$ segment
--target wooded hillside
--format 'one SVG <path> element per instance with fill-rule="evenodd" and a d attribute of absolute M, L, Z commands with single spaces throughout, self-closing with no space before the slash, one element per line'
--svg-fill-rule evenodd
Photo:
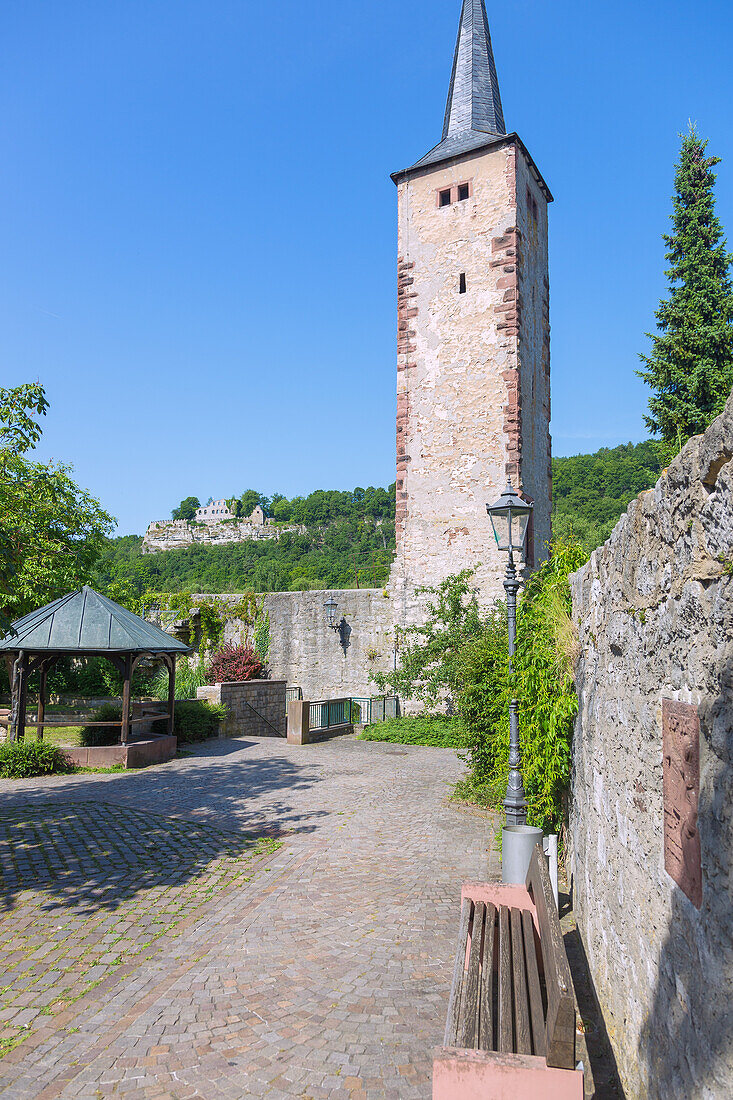
<path fill-rule="evenodd" d="M 268 499 L 252 489 L 242 494 L 247 508 L 261 501 L 282 522 L 305 526 L 305 534 L 284 533 L 279 540 L 255 541 L 215 547 L 203 545 L 142 556 L 142 537 L 128 536 L 109 540 L 97 567 L 95 582 L 104 588 L 114 583 L 140 594 L 147 591 L 243 592 L 365 587 L 379 587 L 386 584 L 395 548 L 394 517 L 394 485 L 387 488 L 358 488 L 351 492 L 318 489 L 307 497 L 287 498 L 280 496 Z M 655 483 L 663 467 L 657 443 L 650 441 L 601 449 L 595 453 L 553 459 L 553 530 L 556 535 L 573 535 L 589 552 L 606 538 L 632 498 Z"/>

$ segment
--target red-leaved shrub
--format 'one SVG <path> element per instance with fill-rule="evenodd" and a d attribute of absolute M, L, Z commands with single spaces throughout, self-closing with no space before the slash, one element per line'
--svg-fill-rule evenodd
<path fill-rule="evenodd" d="M 227 643 L 219 649 L 214 656 L 209 666 L 207 676 L 209 683 L 239 682 L 262 678 L 264 667 L 251 646 L 236 646 Z"/>

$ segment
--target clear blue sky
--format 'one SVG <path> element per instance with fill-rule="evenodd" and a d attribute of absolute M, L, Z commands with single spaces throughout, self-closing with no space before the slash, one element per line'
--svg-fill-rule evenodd
<path fill-rule="evenodd" d="M 163 518 L 184 495 L 231 495 L 249 487 L 291 495 L 319 488 L 390 483 L 394 476 L 396 194 L 388 173 L 411 164 L 439 139 L 461 0 L 319 0 L 269 0 L 25 0 L 1 5 L 0 344 L 3 386 L 40 378 L 52 402 L 39 455 L 73 462 L 77 476 L 120 519 L 119 533 L 141 532 L 150 518 Z M 718 209 L 733 246 L 733 6 L 728 2 L 488 2 L 507 127 L 518 130 L 555 194 L 550 226 L 554 452 L 562 455 L 644 438 L 645 389 L 633 373 L 664 284 L 661 233 L 666 229 L 679 132 L 692 117 L 724 163 L 719 168 Z"/>

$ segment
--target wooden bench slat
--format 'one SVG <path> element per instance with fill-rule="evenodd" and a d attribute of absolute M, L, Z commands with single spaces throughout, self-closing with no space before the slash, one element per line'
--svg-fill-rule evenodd
<path fill-rule="evenodd" d="M 479 1048 L 483 1050 L 494 1050 L 494 1018 L 493 1003 L 494 983 L 493 979 L 494 971 L 494 947 L 495 937 L 496 907 L 489 902 L 486 907 L 484 927 L 484 940 L 481 979 L 480 1007 Z"/>
<path fill-rule="evenodd" d="M 458 1045 L 458 1033 L 466 953 L 469 925 L 473 910 L 473 902 L 467 898 L 463 902 L 461 911 L 456 952 L 445 1035 L 444 1046 L 449 1047 Z"/>
<path fill-rule="evenodd" d="M 559 1068 L 573 1069 L 575 1064 L 575 1007 L 572 981 L 552 891 L 547 863 L 540 845 L 536 845 L 531 858 L 527 878 L 527 887 L 531 892 L 536 909 L 544 967 L 547 997 L 546 1039 L 547 1045 L 546 1057 L 548 1066 Z"/>
<path fill-rule="evenodd" d="M 510 911 L 514 997 L 515 1046 L 514 1052 L 520 1054 L 532 1054 L 532 1047 L 529 1014 L 529 997 L 527 983 L 525 960 L 525 949 L 520 910 L 512 907 Z"/>
<path fill-rule="evenodd" d="M 461 1045 L 468 1049 L 475 1049 L 478 1041 L 480 962 L 484 927 L 485 903 L 479 900 L 475 904 L 471 934 L 471 941 L 467 975 L 465 979 L 462 1014 Z"/>
<path fill-rule="evenodd" d="M 531 913 L 527 910 L 522 910 L 522 921 L 528 984 L 531 1027 L 532 1031 L 533 1053 L 537 1056 L 546 1056 L 545 1018 L 537 961 L 537 947 L 534 934 L 534 925 Z"/>
<path fill-rule="evenodd" d="M 511 946 L 509 928 L 509 909 L 505 906 L 499 906 L 499 973 L 498 1050 L 502 1053 L 513 1053 L 512 989 L 511 984 Z"/>

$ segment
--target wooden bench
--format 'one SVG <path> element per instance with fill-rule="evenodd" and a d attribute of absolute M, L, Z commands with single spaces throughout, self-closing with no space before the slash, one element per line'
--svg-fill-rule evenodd
<path fill-rule="evenodd" d="M 444 1044 L 434 1057 L 433 1099 L 443 1100 L 583 1100 L 583 1072 L 575 1068 L 575 1001 L 570 971 L 552 891 L 546 859 L 538 843 L 531 858 L 526 887 L 467 882 L 463 887 L 459 935 Z"/>

